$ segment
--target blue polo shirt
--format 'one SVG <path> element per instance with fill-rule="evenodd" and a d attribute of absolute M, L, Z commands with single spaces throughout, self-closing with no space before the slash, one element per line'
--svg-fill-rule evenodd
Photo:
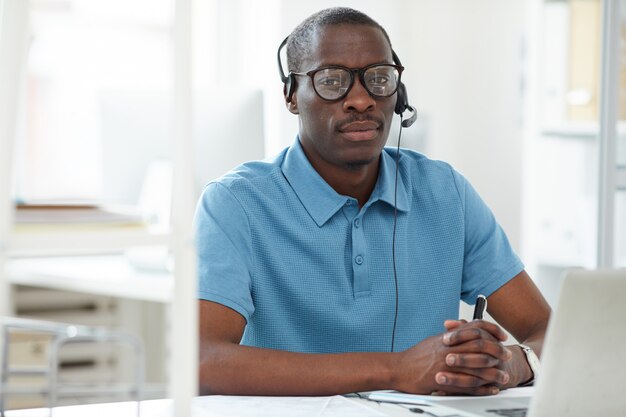
<path fill-rule="evenodd" d="M 392 240 L 394 213 L 395 148 L 387 148 L 382 152 L 379 178 L 368 202 L 360 209 L 356 199 L 337 193 L 316 173 L 297 141 L 271 161 L 246 163 L 207 185 L 197 207 L 195 220 L 199 265 L 199 298 L 227 306 L 242 315 L 247 323 L 241 344 L 291 351 L 317 353 L 368 351 L 389 351 L 395 308 L 395 293 L 392 257 Z M 478 294 L 489 296 L 524 268 L 492 213 L 465 178 L 444 162 L 431 160 L 414 151 L 401 150 L 397 197 L 396 262 L 399 302 L 394 350 L 407 349 L 425 338 L 442 332 L 444 320 L 458 318 L 459 298 L 473 305 Z"/>

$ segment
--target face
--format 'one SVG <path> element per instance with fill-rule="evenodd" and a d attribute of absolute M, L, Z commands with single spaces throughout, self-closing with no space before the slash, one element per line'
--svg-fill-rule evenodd
<path fill-rule="evenodd" d="M 286 104 L 291 112 L 299 115 L 300 129 L 300 139 L 305 152 L 314 167 L 319 171 L 339 168 L 352 170 L 367 166 L 378 166 L 379 157 L 388 135 L 396 100 L 396 94 L 385 98 L 371 97 L 356 76 L 351 90 L 343 99 L 335 101 L 327 101 L 320 98 L 315 92 L 310 77 L 298 76 L 295 91 L 290 102 Z M 380 30 L 371 26 L 345 24 L 320 28 L 313 38 L 311 48 L 312 53 L 305 58 L 300 69 L 304 72 L 330 65 L 339 65 L 351 68 L 360 68 L 377 63 L 393 63 L 390 45 Z"/>

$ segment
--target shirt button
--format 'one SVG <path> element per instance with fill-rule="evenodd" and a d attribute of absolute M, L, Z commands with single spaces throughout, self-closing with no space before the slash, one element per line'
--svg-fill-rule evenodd
<path fill-rule="evenodd" d="M 363 257 L 360 255 L 359 255 L 355 257 L 355 260 L 356 264 L 361 265 L 363 262 Z"/>
<path fill-rule="evenodd" d="M 345 204 L 346 206 L 350 206 L 352 203 L 352 201 L 351 200 L 347 200 Z"/>
<path fill-rule="evenodd" d="M 354 220 L 354 225 L 357 229 L 358 228 L 360 227 L 360 223 L 361 223 L 359 218 L 358 218 Z"/>

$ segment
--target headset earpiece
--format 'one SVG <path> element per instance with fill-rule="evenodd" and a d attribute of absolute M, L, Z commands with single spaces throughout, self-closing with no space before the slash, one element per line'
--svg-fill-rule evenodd
<path fill-rule="evenodd" d="M 281 51 L 286 45 L 288 41 L 289 37 L 287 36 L 281 43 L 278 49 L 277 54 L 277 61 L 280 78 L 284 85 L 283 91 L 286 98 L 287 103 L 291 102 L 292 97 L 295 87 L 295 76 L 291 73 L 286 75 L 282 64 L 281 55 Z"/>
<path fill-rule="evenodd" d="M 295 88 L 296 82 L 294 74 L 290 73 L 285 79 L 284 83 L 284 87 L 283 91 L 286 98 L 287 103 L 291 102 L 293 93 Z"/>
<path fill-rule="evenodd" d="M 402 116 L 405 111 L 409 111 L 411 113 L 408 119 L 402 120 L 401 126 L 405 128 L 409 127 L 415 122 L 417 118 L 417 114 L 414 108 L 410 105 L 406 88 L 404 84 L 401 81 L 396 92 L 397 98 L 395 107 L 394 112 L 402 117 Z M 402 65 L 398 56 L 392 48 L 392 58 L 395 64 L 402 66 Z"/>
<path fill-rule="evenodd" d="M 401 116 L 407 111 L 410 111 L 410 116 L 406 119 L 402 120 L 401 126 L 405 128 L 409 127 L 416 121 L 417 117 L 417 113 L 413 107 L 408 103 L 408 97 L 405 85 L 402 83 L 400 83 L 397 90 L 397 99 L 394 111 L 397 114 Z"/>
<path fill-rule="evenodd" d="M 405 84 L 400 83 L 397 90 L 396 95 L 397 93 L 397 99 L 394 112 L 399 115 L 400 115 L 409 107 Z"/>

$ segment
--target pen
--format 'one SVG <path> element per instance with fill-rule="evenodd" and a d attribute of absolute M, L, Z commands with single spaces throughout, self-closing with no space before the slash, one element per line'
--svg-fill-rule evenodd
<path fill-rule="evenodd" d="M 483 315 L 487 307 L 487 300 L 485 296 L 483 295 L 478 295 L 477 299 L 476 300 L 475 307 L 473 315 L 473 320 L 479 320 L 483 319 Z"/>
<path fill-rule="evenodd" d="M 416 407 L 412 407 L 408 410 L 414 413 L 428 415 L 426 416 L 431 416 L 438 417 L 438 415 L 425 410 L 421 408 Z"/>

